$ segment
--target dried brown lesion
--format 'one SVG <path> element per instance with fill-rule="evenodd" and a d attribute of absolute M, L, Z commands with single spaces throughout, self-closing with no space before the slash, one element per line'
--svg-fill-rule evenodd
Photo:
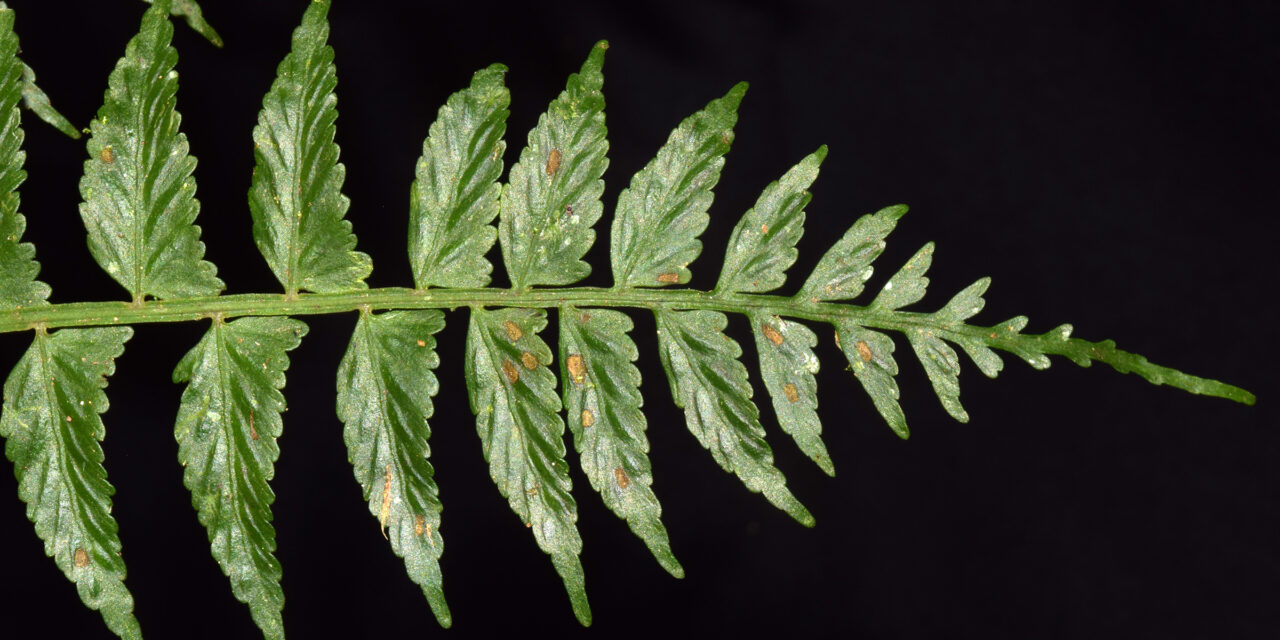
<path fill-rule="evenodd" d="M 620 466 L 614 469 L 615 480 L 619 488 L 624 490 L 628 488 L 631 483 L 629 476 L 623 468 Z"/>
<path fill-rule="evenodd" d="M 669 272 L 667 273 L 663 273 L 657 276 L 657 282 L 664 284 L 675 284 L 679 283 L 679 273 Z"/>
<path fill-rule="evenodd" d="M 799 395 L 796 386 L 792 383 L 786 383 L 783 387 L 783 392 L 790 403 L 796 403 L 799 399 Z"/>
<path fill-rule="evenodd" d="M 521 364 L 527 369 L 531 370 L 536 369 L 539 363 L 537 357 L 527 350 L 521 353 Z"/>
<path fill-rule="evenodd" d="M 858 340 L 855 346 L 861 358 L 864 362 L 869 362 L 873 359 L 873 354 L 871 349 L 867 342 L 860 340 Z"/>
<path fill-rule="evenodd" d="M 90 564 L 90 559 L 87 551 L 83 548 L 76 548 L 73 555 L 73 561 L 76 568 L 84 568 Z"/>
<path fill-rule="evenodd" d="M 774 327 L 767 323 L 762 323 L 761 328 L 762 332 L 767 339 L 776 346 L 781 346 L 784 341 L 783 337 Z"/>
<path fill-rule="evenodd" d="M 563 155 L 559 149 L 552 149 L 549 155 L 545 168 L 545 172 L 548 177 L 554 176 L 561 164 Z"/>
<path fill-rule="evenodd" d="M 582 356 L 578 354 L 571 354 L 566 361 L 567 367 L 572 381 L 576 384 L 583 384 L 585 377 L 585 364 Z"/>
<path fill-rule="evenodd" d="M 591 427 L 595 423 L 595 419 L 594 415 L 591 411 L 587 409 L 583 409 L 580 416 L 582 427 Z"/>
<path fill-rule="evenodd" d="M 508 359 L 503 359 L 502 368 L 504 374 L 510 383 L 514 384 L 519 381 L 519 371 L 514 363 Z"/>
<path fill-rule="evenodd" d="M 510 341 L 515 342 L 519 340 L 524 334 L 518 324 L 510 320 L 504 321 L 504 329 Z"/>

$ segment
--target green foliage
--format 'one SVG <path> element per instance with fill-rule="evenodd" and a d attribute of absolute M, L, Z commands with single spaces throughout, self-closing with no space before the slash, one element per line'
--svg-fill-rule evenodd
<path fill-rule="evenodd" d="M 285 401 L 279 390 L 285 385 L 286 352 L 297 347 L 308 329 L 302 322 L 286 318 L 243 318 L 228 323 L 217 317 L 199 343 L 178 364 L 173 375 L 174 382 L 187 382 L 175 425 L 175 437 L 179 445 L 178 459 L 184 468 L 184 483 L 192 494 L 192 504 L 207 531 L 214 556 L 229 577 L 236 598 L 248 604 L 254 619 L 269 639 L 284 637 L 280 615 L 284 596 L 279 584 L 282 569 L 274 556 L 275 536 L 269 508 L 275 497 L 268 484 L 274 473 Z"/>
<path fill-rule="evenodd" d="M 439 311 L 396 311 L 375 315 L 362 312 L 338 372 L 337 413 L 345 424 L 344 437 L 357 480 L 361 485 L 369 507 L 396 554 L 403 557 L 410 577 L 420 585 L 441 626 L 451 626 L 451 616 L 443 594 L 439 559 L 444 547 L 440 532 L 440 504 L 427 442 L 430 432 L 427 420 L 433 412 L 431 400 L 440 389 L 432 370 L 439 365 L 433 334 L 444 328 L 444 317 Z"/>
<path fill-rule="evenodd" d="M 256 161 L 249 198 L 255 242 L 287 293 L 293 295 L 303 289 L 316 292 L 340 292 L 366 288 L 364 281 L 373 267 L 369 255 L 354 250 L 356 239 L 349 221 L 343 219 L 350 201 L 340 192 L 346 168 L 338 162 L 339 147 L 334 143 L 336 112 L 334 52 L 327 42 L 329 27 L 326 17 L 330 4 L 326 1 L 311 1 L 292 39 L 292 50 L 279 65 L 277 78 L 265 98 L 253 136 Z"/>
<path fill-rule="evenodd" d="M 135 323 L 210 319 L 211 327 L 174 370 L 174 382 L 186 382 L 174 430 L 185 481 L 217 562 L 267 638 L 283 638 L 281 576 L 271 512 L 288 352 L 298 346 L 308 327 L 290 315 L 360 311 L 337 381 L 337 411 L 351 463 L 369 512 L 444 627 L 453 622 L 442 588 L 441 504 L 428 444 L 439 362 L 434 335 L 446 325 L 442 309 L 469 308 L 464 376 L 482 450 L 497 488 L 559 573 L 578 621 L 591 623 L 564 436 L 566 411 L 579 465 L 608 508 L 625 521 L 667 572 L 682 577 L 655 494 L 630 315 L 612 308 L 649 309 L 657 318 L 659 354 L 675 405 L 684 409 L 688 428 L 721 467 L 807 527 L 815 523 L 775 466 L 739 344 L 725 333 L 729 312 L 750 319 L 762 377 L 780 426 L 825 473 L 834 475 L 817 410 L 818 335 L 805 322 L 831 326 L 852 372 L 894 433 L 907 438 L 891 331 L 905 335 L 948 414 L 963 422 L 956 345 L 990 378 L 1001 370 L 1000 349 L 1043 369 L 1056 354 L 1085 366 L 1096 360 L 1161 384 L 1253 404 L 1247 391 L 1161 367 L 1105 343 L 1072 338 L 1070 324 L 1039 335 L 1024 335 L 1025 316 L 987 327 L 967 322 L 983 308 L 988 279 L 977 280 L 933 314 L 902 310 L 924 298 L 934 246 L 928 243 L 864 306 L 842 303 L 860 296 L 889 234 L 907 209 L 900 204 L 863 217 L 829 250 L 793 296 L 769 294 L 785 285 L 825 146 L 804 158 L 764 191 L 733 231 L 715 290 L 654 290 L 688 282 L 746 85 L 741 83 L 683 122 L 620 196 L 610 238 L 614 288 L 567 287 L 590 273 L 584 257 L 594 243 L 607 160 L 602 67 L 607 43 L 599 42 L 539 120 L 505 183 L 500 181 L 509 101 L 502 64 L 486 67 L 440 109 L 415 167 L 407 242 L 415 289 L 365 289 L 372 258 L 355 250 L 335 136 L 336 74 L 328 39 L 328 1 L 310 1 L 253 130 L 256 162 L 249 197 L 254 239 L 286 294 L 225 294 L 199 239 L 193 160 L 174 109 L 177 86 L 170 14 L 181 15 L 217 45 L 220 41 L 191 0 L 158 0 L 109 77 L 105 103 L 90 127 L 81 211 L 94 259 L 131 293 L 131 301 L 50 305 L 24 230 L 17 189 L 24 179 L 20 99 L 43 118 L 61 124 L 19 57 L 12 12 L 0 5 L 0 331 L 35 331 L 34 341 L 5 382 L 0 430 L 38 537 L 88 605 L 121 637 L 138 637 L 100 449 L 105 382 Z M 494 237 L 498 238 L 512 288 L 488 290 Z M 541 337 L 549 308 L 558 310 L 559 394 L 550 345 Z"/>
<path fill-rule="evenodd" d="M 507 69 L 501 65 L 493 65 L 474 74 L 470 87 L 451 96 L 432 125 L 423 146 L 423 154 L 416 167 L 410 204 L 409 253 L 416 286 L 421 289 L 432 287 L 482 287 L 488 284 L 493 267 L 485 256 L 493 245 L 497 232 L 491 222 L 498 215 L 504 139 L 510 94 L 502 82 Z"/>
<path fill-rule="evenodd" d="M 27 516 L 35 524 L 35 532 L 45 543 L 45 551 L 76 586 L 84 605 L 100 611 L 109 629 L 124 638 L 141 638 L 138 623 L 133 614 L 133 598 L 124 585 L 125 570 L 116 523 L 110 514 L 114 489 L 107 481 L 100 442 L 106 435 L 100 416 L 109 406 L 103 387 L 133 330 L 125 326 L 84 329 L 67 329 L 50 334 L 38 330 L 32 344 L 5 381 L 0 433 L 6 440 L 5 454 L 13 464 L 19 485 L 19 497 L 28 504 Z"/>
<path fill-rule="evenodd" d="M 196 160 L 189 155 L 186 137 L 178 129 L 180 117 L 174 109 L 177 87 L 176 50 L 169 45 L 173 30 L 167 14 L 167 3 L 162 1 L 145 13 L 139 34 L 132 39 L 110 76 L 103 106 L 90 126 L 91 134 L 80 189 L 84 201 L 79 209 L 89 234 L 89 248 L 98 264 L 129 291 L 135 303 L 147 296 L 166 298 L 215 295 L 225 287 L 212 264 L 203 260 L 204 246 L 199 239 L 200 228 L 193 224 L 198 211 L 193 176 Z"/>

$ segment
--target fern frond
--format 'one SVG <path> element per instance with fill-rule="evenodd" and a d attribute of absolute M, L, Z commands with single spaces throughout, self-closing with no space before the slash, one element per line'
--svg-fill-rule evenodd
<path fill-rule="evenodd" d="M 113 488 L 107 480 L 100 443 L 106 431 L 99 415 L 107 410 L 106 378 L 115 372 L 114 362 L 133 333 L 129 327 L 63 329 L 51 334 L 38 330 L 34 342 L 6 379 L 0 434 L 6 441 L 5 454 L 13 464 L 19 484 L 19 497 L 28 504 L 27 516 L 35 524 L 35 532 L 45 543 L 45 551 L 76 586 L 81 599 L 89 608 L 100 611 L 108 628 L 124 639 L 142 638 L 139 626 L 133 614 L 134 600 L 123 583 L 126 574 L 116 520 L 111 515 Z"/>
<path fill-rule="evenodd" d="M 439 390 L 432 370 L 439 365 L 434 334 L 444 328 L 444 315 L 437 311 L 398 311 L 375 315 L 362 312 L 338 372 L 337 414 L 345 424 L 344 435 L 349 457 L 370 509 L 395 553 L 403 558 L 411 579 L 420 586 L 441 626 L 451 626 L 451 615 L 443 594 L 439 559 L 444 550 L 440 532 L 442 507 L 430 462 L 428 418 L 433 414 L 431 399 Z"/>
<path fill-rule="evenodd" d="M 1073 339 L 1070 324 L 1029 336 L 1022 315 L 990 327 L 972 323 L 991 281 L 980 278 L 933 313 L 909 310 L 924 299 L 935 245 L 920 248 L 865 304 L 855 304 L 906 207 L 899 204 L 862 217 L 825 254 L 794 295 L 778 293 L 798 255 L 810 192 L 828 150 L 821 146 L 767 186 L 734 227 L 714 290 L 680 287 L 689 281 L 746 87 L 743 82 L 681 122 L 619 197 L 610 229 L 612 288 L 574 286 L 591 272 L 584 258 L 595 241 L 609 151 L 603 96 L 605 42 L 598 42 L 538 120 L 505 182 L 501 180 L 510 97 L 502 64 L 485 67 L 439 109 L 415 165 L 406 238 L 414 288 L 367 289 L 373 259 L 356 249 L 336 137 L 336 76 L 326 0 L 311 0 L 261 108 L 253 133 L 255 165 L 248 197 L 254 240 L 285 293 L 221 295 L 224 285 L 203 257 L 192 158 L 175 109 L 177 82 L 170 15 L 179 15 L 221 47 L 193 0 L 154 0 L 114 72 L 87 145 L 81 212 L 96 262 L 131 293 L 130 301 L 50 304 L 19 209 L 18 186 L 24 181 L 20 100 L 65 130 L 19 57 L 12 12 L 0 4 L 0 332 L 35 330 L 34 341 L 5 382 L 0 428 L 36 533 L 89 607 L 100 610 L 109 628 L 122 637 L 139 638 L 102 462 L 104 386 L 136 323 L 210 320 L 208 331 L 174 368 L 173 381 L 186 383 L 174 428 L 183 477 L 217 562 L 266 638 L 284 638 L 283 593 L 271 511 L 289 355 L 309 329 L 293 316 L 359 311 L 355 328 L 338 370 L 336 405 L 350 462 L 367 508 L 443 627 L 453 622 L 443 591 L 441 504 L 428 442 L 439 384 L 436 334 L 445 328 L 445 309 L 469 309 L 463 369 L 483 455 L 497 489 L 552 562 L 580 624 L 591 622 L 564 431 L 566 416 L 581 469 L 608 509 L 624 520 L 667 573 L 682 577 L 655 491 L 631 309 L 655 314 L 659 359 L 688 429 L 719 466 L 806 527 L 816 519 L 791 491 L 773 458 L 739 343 L 725 332 L 732 314 L 750 320 L 762 380 L 782 431 L 826 474 L 835 475 L 817 411 L 818 330 L 831 329 L 855 379 L 897 436 L 910 435 L 900 397 L 894 333 L 906 338 L 948 415 L 966 422 L 959 386 L 960 349 L 990 378 L 1000 373 L 1003 350 L 1042 370 L 1056 354 L 1086 367 L 1096 360 L 1155 382 L 1253 404 L 1252 393 L 1162 367 L 1103 342 Z M 558 312 L 559 381 L 544 333 L 549 308 Z M 495 238 L 512 287 L 488 289 Z"/>
<path fill-rule="evenodd" d="M 510 95 L 503 82 L 507 67 L 496 64 L 475 73 L 468 88 L 452 95 L 441 109 L 423 144 L 423 153 L 416 166 L 410 201 L 409 252 L 415 285 L 420 289 L 431 287 L 485 287 L 489 282 L 493 266 L 485 257 L 495 241 L 497 231 L 491 223 L 498 214 L 501 184 L 498 180 L 503 168 L 504 138 Z"/>
<path fill-rule="evenodd" d="M 15 15 L 11 9 L 0 8 L 0 309 L 12 309 L 46 304 L 51 291 L 48 285 L 35 279 L 40 269 L 39 263 L 35 260 L 35 246 L 21 241 L 26 225 L 26 219 L 19 211 L 20 200 L 18 188 L 27 177 L 24 169 L 25 153 L 21 148 L 25 136 L 21 126 L 21 114 L 18 104 L 26 85 L 21 78 L 24 66 L 17 57 L 18 39 L 13 30 Z"/>
<path fill-rule="evenodd" d="M 508 274 L 513 288 L 519 291 L 534 285 L 564 285 L 576 282 L 589 275 L 590 267 L 581 259 L 596 239 L 593 226 L 603 212 L 600 197 L 605 187 L 601 178 L 608 164 L 604 109 L 602 68 L 606 43 L 600 42 L 594 48 L 579 72 L 570 76 L 566 88 L 551 104 L 528 136 L 528 142 L 518 161 L 512 168 L 502 192 L 499 235 Z"/>
<path fill-rule="evenodd" d="M 544 311 L 524 309 L 472 310 L 466 345 L 466 373 L 471 406 L 492 479 L 515 513 L 532 532 L 540 548 L 549 555 L 568 592 L 576 616 L 583 625 L 590 625 L 591 617 L 579 555 L 583 543 L 576 528 L 577 511 L 571 488 L 563 440 L 564 422 L 560 416 L 561 402 L 554 390 L 556 378 L 549 368 L 552 351 L 538 335 L 547 325 Z"/>
<path fill-rule="evenodd" d="M 184 483 L 192 494 L 192 504 L 207 532 L 213 555 L 230 581 L 235 598 L 249 605 L 253 618 L 267 638 L 283 638 L 281 568 L 275 556 L 275 535 L 270 508 L 275 496 L 268 483 L 273 478 L 285 402 L 279 390 L 284 386 L 287 352 L 297 347 L 308 328 L 302 322 L 286 318 L 245 318 L 228 323 L 217 317 L 203 339 L 176 365 L 173 382 L 187 382 L 175 425 L 175 437 L 179 445 L 178 458 L 184 468 Z"/>
<path fill-rule="evenodd" d="M 161 0 L 145 13 L 140 30 L 111 74 L 103 106 L 90 126 L 91 134 L 80 189 L 83 200 L 79 211 L 89 233 L 89 248 L 98 264 L 128 291 L 136 303 L 146 296 L 165 298 L 215 295 L 225 288 L 212 263 L 202 260 L 205 249 L 194 221 L 200 207 L 195 199 L 194 159 L 188 153 L 187 137 L 179 131 L 180 116 L 174 109 L 177 88 L 176 51 L 170 44 L 173 30 L 168 18 L 168 2 Z"/>
<path fill-rule="evenodd" d="M 291 51 L 279 65 L 277 77 L 265 98 L 253 135 L 256 162 L 249 197 L 255 241 L 285 291 L 291 296 L 302 290 L 318 292 L 340 292 L 366 288 L 365 280 L 373 268 L 370 256 L 354 250 L 356 242 L 351 223 L 344 218 L 350 201 L 340 192 L 346 169 L 338 160 L 339 150 L 334 141 L 337 114 L 334 90 L 337 83 L 333 50 L 327 43 L 329 27 L 326 17 L 330 6 L 328 0 L 312 0 L 293 35 Z"/>

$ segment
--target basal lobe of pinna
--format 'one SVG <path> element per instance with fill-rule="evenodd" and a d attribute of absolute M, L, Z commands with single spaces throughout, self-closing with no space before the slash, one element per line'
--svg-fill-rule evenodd
<path fill-rule="evenodd" d="M 300 345 L 308 327 L 294 316 L 359 310 L 359 319 L 338 372 L 337 405 L 351 462 L 372 516 L 444 627 L 452 623 L 442 584 L 442 504 L 428 457 L 429 421 L 438 387 L 435 334 L 445 327 L 444 308 L 470 308 L 464 365 L 469 399 L 492 480 L 560 574 L 578 620 L 590 622 L 564 435 L 566 425 L 588 482 L 674 577 L 684 575 L 669 541 L 653 482 L 631 317 L 615 308 L 649 309 L 656 317 L 659 357 L 690 431 L 720 466 L 805 526 L 815 522 L 773 463 L 739 343 L 724 332 L 730 312 L 749 318 L 762 377 L 780 426 L 823 471 L 834 475 L 817 412 L 817 335 L 805 322 L 830 325 L 851 371 L 889 426 L 904 439 L 909 434 L 897 387 L 894 331 L 904 335 L 947 412 L 962 423 L 969 419 L 959 400 L 959 346 L 987 377 L 999 374 L 1004 350 L 1041 369 L 1057 354 L 1085 366 L 1096 360 L 1161 384 L 1253 404 L 1249 392 L 1152 364 L 1113 345 L 1072 338 L 1069 324 L 1039 335 L 1024 334 L 1025 316 L 987 327 L 967 323 L 983 306 L 988 279 L 977 280 L 933 313 L 903 310 L 924 298 L 934 247 L 928 243 L 894 274 L 865 306 L 855 305 L 905 207 L 895 205 L 861 218 L 831 248 L 793 296 L 775 294 L 795 260 L 813 182 L 828 151 L 820 147 L 767 187 L 732 232 L 714 291 L 668 287 L 687 283 L 747 85 L 740 84 L 682 122 L 620 196 L 609 230 L 613 288 L 571 287 L 591 270 L 583 257 L 596 240 L 607 151 L 602 70 L 607 44 L 599 43 L 538 121 L 502 183 L 509 96 L 501 64 L 481 70 L 439 110 L 414 170 L 408 248 L 416 289 L 367 289 L 371 258 L 355 249 L 335 132 L 337 84 L 325 1 L 310 2 L 253 130 L 256 163 L 249 197 L 254 239 L 286 294 L 226 295 L 200 240 L 193 161 L 180 126 L 170 12 L 183 16 L 216 41 L 194 2 L 160 0 L 148 12 L 109 79 L 105 102 L 89 130 L 81 209 L 94 259 L 128 291 L 129 302 L 50 304 L 30 244 L 23 243 L 17 188 L 24 178 L 19 100 L 53 123 L 62 123 L 17 55 L 13 10 L 0 11 L 0 330 L 35 330 L 33 344 L 8 376 L 0 428 L 36 533 L 85 601 L 120 637 L 141 637 L 128 589 L 101 448 L 106 382 L 136 323 L 213 319 L 207 333 L 179 363 L 172 377 L 186 385 L 174 429 L 185 481 L 217 562 L 267 638 L 283 638 L 281 571 L 270 521 L 288 352 Z M 513 289 L 487 289 L 496 239 Z M 559 325 L 557 352 L 542 338 L 551 308 Z"/>

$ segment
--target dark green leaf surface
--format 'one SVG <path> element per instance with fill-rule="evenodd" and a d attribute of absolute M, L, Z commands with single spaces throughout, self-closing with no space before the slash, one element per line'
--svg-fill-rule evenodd
<path fill-rule="evenodd" d="M 13 462 L 21 499 L 28 505 L 27 513 L 48 554 L 75 585 L 85 605 L 100 612 L 111 631 L 124 638 L 141 638 L 141 631 L 133 614 L 134 600 L 123 583 L 126 574 L 115 520 L 110 516 L 113 488 L 107 480 L 100 443 L 106 432 L 99 415 L 107 410 L 106 377 L 114 373 L 114 359 L 120 356 L 133 331 L 127 327 L 66 329 L 49 334 L 40 331 L 5 383 L 0 435 L 6 439 L 5 454 Z"/>
<path fill-rule="evenodd" d="M 440 503 L 432 465 L 428 462 L 430 428 L 427 421 L 433 410 L 431 399 L 439 390 L 433 371 L 439 364 L 434 335 L 444 327 L 444 315 L 436 310 L 420 311 L 395 311 L 377 315 L 362 312 L 337 374 L 337 413 L 345 425 L 343 434 L 349 457 L 370 509 L 395 553 L 403 558 L 410 578 L 419 584 L 441 626 L 450 627 L 452 618 L 443 594 L 439 559 L 444 549 L 440 532 Z"/>
<path fill-rule="evenodd" d="M 335 89 L 337 83 L 333 49 L 327 45 L 329 30 L 327 19 L 329 0 L 312 0 L 292 38 L 292 49 L 278 67 L 277 76 L 265 98 L 253 135 L 256 162 L 249 197 L 255 242 L 287 293 L 293 294 L 301 290 L 326 293 L 351 291 L 367 287 L 364 281 L 372 269 L 370 256 L 354 250 L 357 241 L 349 221 L 343 219 L 350 202 L 341 192 L 346 168 L 338 162 L 339 148 L 334 142 L 337 115 Z"/>
<path fill-rule="evenodd" d="M 741 219 L 730 237 L 724 265 L 715 292 L 767 292 L 780 287 L 785 281 L 786 271 L 795 261 L 798 255 L 795 245 L 802 235 L 805 216 L 804 208 L 812 198 L 808 188 L 817 177 L 819 166 L 827 154 L 825 146 L 805 158 L 782 177 L 768 186 L 753 207 Z"/>
<path fill-rule="evenodd" d="M 531 309 L 500 309 L 489 311 L 473 308 L 467 338 L 466 376 L 472 412 L 476 415 L 477 430 L 493 481 L 524 524 L 530 528 L 540 548 L 550 555 L 568 593 L 578 621 L 589 626 L 591 617 L 579 555 L 583 544 L 576 527 L 577 515 L 563 442 L 564 423 L 560 416 L 561 402 L 555 391 L 555 377 L 549 368 L 552 350 L 537 335 L 547 324 L 544 311 Z"/>
<path fill-rule="evenodd" d="M 267 638 L 283 638 L 281 568 L 273 553 L 276 546 L 270 507 L 275 497 L 268 483 L 273 478 L 285 402 L 280 390 L 284 385 L 288 359 L 286 352 L 297 347 L 308 327 L 300 321 L 280 317 L 249 317 L 227 323 L 216 317 L 202 340 L 178 363 L 173 376 L 175 382 L 186 382 L 174 430 L 185 480 L 201 523 L 206 527 L 214 557 L 230 580 L 235 597 L 249 606 L 253 619 Z"/>
<path fill-rule="evenodd" d="M 204 20 L 201 8 L 198 3 L 193 0 L 172 0 L 170 9 L 171 15 L 184 17 L 189 27 L 204 37 L 217 47 L 222 47 L 224 43 L 219 34 Z M 142 0 L 152 4 L 155 0 Z"/>
<path fill-rule="evenodd" d="M 560 308 L 560 360 L 564 405 L 583 471 L 608 508 L 627 522 L 633 532 L 643 540 L 659 563 L 675 577 L 684 577 L 683 569 L 671 551 L 667 532 L 660 519 L 661 507 L 651 488 L 653 480 L 648 454 L 649 446 L 645 433 L 646 421 L 641 409 L 640 373 L 633 363 L 638 358 L 638 350 L 629 335 L 634 323 L 622 312 L 600 309 L 581 309 L 565 306 Z"/>
<path fill-rule="evenodd" d="M 22 98 L 25 106 L 34 113 L 42 120 L 73 139 L 81 138 L 81 132 L 51 105 L 50 99 L 40 87 L 36 85 L 36 76 L 34 71 L 30 66 L 22 64 Z"/>
<path fill-rule="evenodd" d="M 493 266 L 485 257 L 498 233 L 491 223 L 498 214 L 501 185 L 498 181 L 503 167 L 504 140 L 510 95 L 503 82 L 507 67 L 495 64 L 474 74 L 469 87 L 452 95 L 441 109 L 424 142 L 422 155 L 416 164 L 410 204 L 409 253 L 415 284 L 420 289 L 431 287 L 485 287 L 489 282 Z"/>
<path fill-rule="evenodd" d="M 851 370 L 872 400 L 877 410 L 898 436 L 905 439 L 910 436 L 903 411 L 899 403 L 899 389 L 894 378 L 899 370 L 892 354 L 895 349 L 894 341 L 887 335 L 849 323 L 837 326 L 837 341 L 850 365 Z"/>
<path fill-rule="evenodd" d="M 750 316 L 763 380 L 772 400 L 781 429 L 792 436 L 798 447 L 828 475 L 834 476 L 833 463 L 821 438 L 821 425 L 817 412 L 817 385 L 815 377 L 819 369 L 819 362 L 813 350 L 817 343 L 817 337 L 809 328 L 800 323 L 756 312 Z"/>
<path fill-rule="evenodd" d="M 796 297 L 801 300 L 814 301 L 850 300 L 858 296 L 864 289 L 864 284 L 870 277 L 873 271 L 871 264 L 882 252 L 885 247 L 884 240 L 894 228 L 898 219 L 908 211 L 906 205 L 895 205 L 881 210 L 876 213 L 862 216 L 822 258 Z"/>
<path fill-rule="evenodd" d="M 769 501 L 807 527 L 815 524 L 813 516 L 787 489 L 782 473 L 774 467 L 771 449 L 764 440 L 764 430 L 759 421 L 759 410 L 751 399 L 752 392 L 746 369 L 739 360 L 742 352 L 738 344 L 722 332 L 728 321 L 724 314 L 712 311 L 672 311 L 660 308 L 656 311 L 661 361 L 667 373 L 676 405 L 684 409 L 688 428 L 722 468 L 734 474 L 753 492 L 762 492 Z"/>
<path fill-rule="evenodd" d="M 21 241 L 26 225 L 25 217 L 19 211 L 20 201 L 18 187 L 27 177 L 24 169 L 25 153 L 21 147 L 24 139 L 18 103 L 22 95 L 22 63 L 17 59 L 18 39 L 13 30 L 15 13 L 10 9 L 0 9 L 0 309 L 12 309 L 45 304 L 51 290 L 48 285 L 35 279 L 41 267 L 35 258 L 35 246 Z"/>
<path fill-rule="evenodd" d="M 80 213 L 88 232 L 89 249 L 98 263 L 138 301 L 147 296 L 162 298 L 216 295 L 225 287 L 212 264 L 201 259 L 205 255 L 199 227 L 193 224 L 200 206 L 195 199 L 194 158 L 189 155 L 186 136 L 179 131 L 181 117 L 175 110 L 177 83 L 177 51 L 169 45 L 173 30 L 162 2 L 145 13 L 139 34 L 129 41 L 126 52 L 110 75 L 104 104 L 90 126 L 89 155 L 80 184 Z"/>
<path fill-rule="evenodd" d="M 699 237 L 709 223 L 708 209 L 713 199 L 713 191 L 732 141 L 738 107 L 747 89 L 747 83 L 738 83 L 724 97 L 711 101 L 704 109 L 685 119 L 671 134 L 655 158 L 633 177 L 629 187 L 621 193 L 611 232 L 611 259 L 615 288 L 654 287 L 687 283 L 692 275 L 687 266 L 702 252 Z"/>
<path fill-rule="evenodd" d="M 600 198 L 605 186 L 601 177 L 608 166 L 602 68 L 607 43 L 601 41 L 595 45 L 579 72 L 570 76 L 566 88 L 550 105 L 528 136 L 528 141 L 518 161 L 512 168 L 502 192 L 499 235 L 505 263 L 513 288 L 522 289 L 536 285 L 561 285 L 574 283 L 589 274 L 590 266 L 581 259 L 595 241 L 593 226 L 603 213 Z"/>

